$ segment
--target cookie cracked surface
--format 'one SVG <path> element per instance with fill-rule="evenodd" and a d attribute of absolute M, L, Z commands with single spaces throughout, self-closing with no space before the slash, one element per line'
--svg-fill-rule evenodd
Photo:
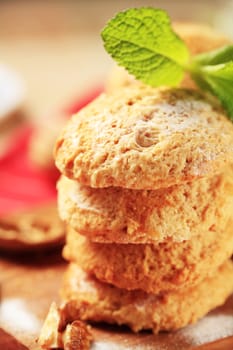
<path fill-rule="evenodd" d="M 136 189 L 153 189 L 164 188 L 215 173 L 228 162 L 232 162 L 233 156 L 233 125 L 222 113 L 218 108 L 209 103 L 200 95 L 194 91 L 182 89 L 155 89 L 143 86 L 134 86 L 120 90 L 111 95 L 103 94 L 93 102 L 72 117 L 58 139 L 55 148 L 56 165 L 64 175 L 91 187 L 108 187 L 112 186 Z"/>

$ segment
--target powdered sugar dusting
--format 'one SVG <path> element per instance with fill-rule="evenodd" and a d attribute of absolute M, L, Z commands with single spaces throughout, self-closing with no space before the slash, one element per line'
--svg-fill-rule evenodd
<path fill-rule="evenodd" d="M 2 323 L 6 326 L 14 327 L 18 331 L 30 333 L 36 333 L 40 330 L 41 326 L 41 322 L 36 317 L 28 308 L 26 304 L 23 300 L 15 298 L 10 299 L 6 299 L 2 301 L 0 311 L 0 319 Z"/>
<path fill-rule="evenodd" d="M 231 315 L 227 314 L 226 315 L 222 314 L 213 314 L 208 315 L 199 321 L 197 324 L 188 326 L 181 331 L 182 335 L 196 345 L 211 342 L 217 339 L 233 335 L 233 312 Z"/>

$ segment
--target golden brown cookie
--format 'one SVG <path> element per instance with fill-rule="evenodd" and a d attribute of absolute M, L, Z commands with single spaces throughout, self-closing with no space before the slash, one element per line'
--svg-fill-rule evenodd
<path fill-rule="evenodd" d="M 136 189 L 156 189 L 182 183 L 214 173 L 220 169 L 233 158 L 233 125 L 222 112 L 209 103 L 195 91 L 180 89 L 155 89 L 143 86 L 133 86 L 121 90 L 111 95 L 103 94 L 93 102 L 72 117 L 58 139 L 55 150 L 56 164 L 63 174 L 91 187 L 108 187 L 112 186 Z"/>
<path fill-rule="evenodd" d="M 211 27 L 201 24 L 185 22 L 176 22 L 172 25 L 175 31 L 184 41 L 188 47 L 192 55 L 210 51 L 216 49 L 225 45 L 229 44 L 230 40 L 224 36 L 219 33 L 215 32 Z M 115 65 L 110 73 L 108 78 L 106 82 L 106 91 L 111 92 L 115 91 L 117 89 L 134 84 L 143 84 L 137 80 L 131 75 L 122 67 Z M 196 87 L 194 83 L 188 75 L 187 75 L 181 84 L 181 86 L 191 88 Z"/>
<path fill-rule="evenodd" d="M 219 266 L 229 259 L 233 253 L 233 234 L 232 221 L 230 221 L 226 227 L 226 231 L 220 232 L 203 232 L 190 240 L 179 243 L 175 243 L 169 240 L 165 243 L 155 244 L 104 244 L 92 242 L 69 228 L 66 246 L 63 251 L 63 256 L 68 260 L 75 262 L 88 273 L 94 274 L 96 278 L 104 282 L 113 284 L 117 287 L 129 290 L 140 289 L 150 293 L 157 294 L 163 291 L 174 290 L 180 288 L 186 288 L 192 285 L 199 283 L 209 275 L 214 274 Z"/>
<path fill-rule="evenodd" d="M 163 330 L 174 330 L 195 322 L 207 313 L 212 309 L 224 303 L 233 290 L 233 262 L 227 261 L 224 265 L 219 268 L 215 275 L 205 280 L 194 287 L 178 291 L 155 295 L 146 293 L 142 291 L 128 291 L 123 289 L 119 289 L 110 285 L 100 282 L 96 279 L 87 275 L 76 264 L 71 264 L 66 274 L 62 292 L 62 296 L 67 305 L 66 318 L 70 321 L 77 319 L 86 321 L 114 323 L 120 325 L 127 325 L 135 332 L 145 329 L 152 329 L 154 333 Z"/>
<path fill-rule="evenodd" d="M 174 186 L 164 189 L 139 191 L 113 187 L 102 189 L 96 189 L 81 185 L 76 181 L 71 180 L 63 176 L 58 183 L 58 205 L 61 218 L 77 231 L 96 242 L 135 243 L 151 243 L 165 240 L 170 237 L 173 241 L 182 241 L 203 232 L 209 231 L 215 233 L 224 228 L 225 224 L 232 215 L 233 205 L 233 173 L 230 167 L 224 173 L 196 180 L 192 182 Z"/>
<path fill-rule="evenodd" d="M 60 219 L 58 215 L 56 204 L 52 203 L 53 204 L 46 204 L 42 206 L 13 214 L 0 218 L 0 249 L 7 251 L 32 251 L 51 248 L 53 247 L 62 246 L 65 240 L 65 228 L 63 223 Z"/>

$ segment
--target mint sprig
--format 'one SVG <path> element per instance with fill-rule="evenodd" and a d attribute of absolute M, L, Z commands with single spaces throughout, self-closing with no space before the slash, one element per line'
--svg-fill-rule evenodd
<path fill-rule="evenodd" d="M 233 122 L 233 45 L 225 46 L 217 50 L 190 57 L 189 51 L 186 45 L 176 33 L 172 29 L 169 17 L 164 10 L 147 7 L 130 9 L 119 13 L 107 23 L 101 34 L 103 39 L 105 48 L 110 55 L 122 66 L 126 68 L 128 72 L 146 84 L 156 87 L 164 85 L 167 86 L 177 86 L 183 79 L 185 72 L 189 72 L 192 78 L 201 89 L 209 92 L 218 97 Z"/>
<path fill-rule="evenodd" d="M 138 79 L 149 85 L 156 86 L 164 85 L 173 86 L 179 84 L 183 77 L 183 66 L 189 61 L 189 52 L 184 42 L 172 31 L 170 20 L 166 12 L 160 9 L 146 8 L 130 9 L 124 12 L 118 13 L 115 18 L 109 21 L 107 25 L 101 33 L 104 41 L 104 45 L 106 49 L 110 54 L 119 64 L 123 66 Z"/>
<path fill-rule="evenodd" d="M 227 45 L 209 52 L 196 55 L 194 58 L 195 63 L 201 65 L 215 65 L 230 62 L 228 61 L 232 61 L 233 57 L 233 45 Z"/>
<path fill-rule="evenodd" d="M 196 81 L 197 84 L 201 89 L 206 90 L 219 98 L 223 106 L 226 110 L 231 120 L 233 121 L 233 61 L 228 61 L 230 62 L 214 65 L 202 65 L 196 66 L 195 70 L 191 74 L 192 78 Z"/>

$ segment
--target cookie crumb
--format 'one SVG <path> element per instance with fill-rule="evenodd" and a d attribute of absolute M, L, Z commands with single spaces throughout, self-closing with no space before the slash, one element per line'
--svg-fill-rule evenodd
<path fill-rule="evenodd" d="M 76 350 L 89 350 L 93 339 L 90 331 L 91 327 L 80 320 L 76 320 L 71 323 L 66 325 L 62 324 L 64 320 L 62 309 L 58 308 L 58 307 L 54 301 L 50 307 L 49 311 L 43 326 L 38 340 L 38 344 L 44 349 L 53 349 Z"/>

